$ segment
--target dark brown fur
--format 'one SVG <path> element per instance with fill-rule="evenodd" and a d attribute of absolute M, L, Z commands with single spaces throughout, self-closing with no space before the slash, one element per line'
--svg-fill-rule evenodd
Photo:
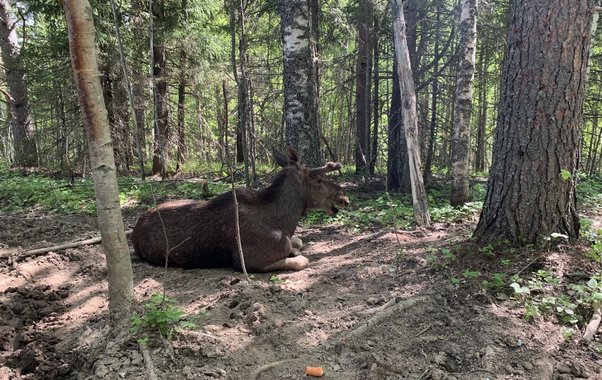
<path fill-rule="evenodd" d="M 346 206 L 349 202 L 341 186 L 322 178 L 320 174 L 340 168 L 340 164 L 329 163 L 322 168 L 310 169 L 299 164 L 297 152 L 288 147 L 283 154 L 275 152 L 275 159 L 283 168 L 270 186 L 262 190 L 240 189 L 236 190 L 239 207 L 240 231 L 246 267 L 251 272 L 266 272 L 278 270 L 299 270 L 307 267 L 308 261 L 304 256 L 289 257 L 292 251 L 291 238 L 301 217 L 310 209 L 323 210 L 333 214 L 338 211 L 337 207 Z M 184 200 L 164 203 L 142 215 L 135 226 L 132 238 L 136 255 L 155 265 L 165 265 L 165 253 L 169 251 L 168 265 L 187 268 L 232 267 L 237 270 L 242 270 L 236 240 L 234 207 L 232 192 L 227 192 L 210 201 Z"/>

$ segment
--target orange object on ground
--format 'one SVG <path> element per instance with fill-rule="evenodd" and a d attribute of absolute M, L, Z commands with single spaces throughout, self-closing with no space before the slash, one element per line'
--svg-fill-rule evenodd
<path fill-rule="evenodd" d="M 321 377 L 324 375 L 324 371 L 322 367 L 306 367 L 306 375 L 308 376 L 317 377 Z"/>

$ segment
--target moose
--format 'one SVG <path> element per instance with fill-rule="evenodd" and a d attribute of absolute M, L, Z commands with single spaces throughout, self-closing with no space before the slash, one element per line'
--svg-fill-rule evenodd
<path fill-rule="evenodd" d="M 300 239 L 293 235 L 300 219 L 309 210 L 322 210 L 333 216 L 343 207 L 349 205 L 349 200 L 341 186 L 324 178 L 323 174 L 340 169 L 342 164 L 330 162 L 319 168 L 309 168 L 300 163 L 299 155 L 293 147 L 287 147 L 282 153 L 274 150 L 274 159 L 282 168 L 268 187 L 262 190 L 236 189 L 238 206 L 240 239 L 244 254 L 245 268 L 251 272 L 268 272 L 284 270 L 301 270 L 307 267 L 310 261 L 295 248 L 300 248 Z M 232 267 L 236 270 L 243 271 L 238 248 L 235 221 L 235 206 L 232 192 L 228 192 L 208 201 L 182 200 L 163 203 L 148 211 L 139 218 L 134 228 L 132 237 L 135 253 L 141 258 L 155 265 L 167 265 L 188 268 Z"/>

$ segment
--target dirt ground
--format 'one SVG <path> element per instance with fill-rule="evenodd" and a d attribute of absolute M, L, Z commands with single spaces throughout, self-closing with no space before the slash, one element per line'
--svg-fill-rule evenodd
<path fill-rule="evenodd" d="M 133 336 L 117 343 L 109 338 L 106 272 L 103 252 L 99 244 L 52 252 L 18 261 L 0 260 L 0 379 L 152 379 L 147 363 L 152 363 L 157 379 L 304 379 L 306 366 L 322 366 L 325 379 L 357 380 L 384 379 L 602 379 L 602 354 L 577 338 L 563 338 L 562 327 L 550 321 L 525 322 L 515 301 L 501 300 L 476 285 L 466 283 L 454 284 L 449 280 L 465 269 L 487 271 L 487 262 L 460 258 L 455 267 L 436 268 L 428 261 L 433 249 L 468 246 L 467 238 L 476 223 L 476 219 L 396 234 L 378 230 L 355 233 L 333 225 L 305 227 L 298 231 L 305 244 L 304 253 L 310 260 L 310 267 L 302 271 L 254 275 L 250 282 L 241 274 L 228 269 L 194 270 L 170 269 L 165 279 L 163 270 L 133 258 L 135 293 L 140 304 L 148 301 L 152 293 L 160 292 L 164 280 L 168 293 L 199 327 L 175 334 L 170 346 L 151 336 L 147 345 L 151 361 L 144 358 Z M 35 212 L 28 215 L 0 215 L 0 251 L 14 248 L 31 249 L 98 236 L 94 217 L 47 215 Z M 572 247 L 564 247 L 535 263 L 530 256 L 513 260 L 515 273 L 532 265 L 548 265 L 567 272 L 580 263 L 570 260 Z M 126 210 L 126 227 L 131 228 L 142 210 Z M 599 331 L 595 344 L 601 344 L 602 337 Z"/>

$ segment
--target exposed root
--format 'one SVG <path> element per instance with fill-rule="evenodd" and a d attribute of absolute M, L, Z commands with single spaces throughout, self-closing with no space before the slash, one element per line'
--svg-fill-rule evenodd
<path fill-rule="evenodd" d="M 145 345 L 141 344 L 139 344 L 139 348 L 143 356 L 146 369 L 148 373 L 148 379 L 151 380 L 158 380 L 158 378 L 156 374 L 154 364 L 151 357 L 150 353 Z"/>
<path fill-rule="evenodd" d="M 583 335 L 583 339 L 587 341 L 591 341 L 594 337 L 602 320 L 602 302 L 595 302 L 594 305 L 594 313 L 590 321 L 587 326 Z"/>
<path fill-rule="evenodd" d="M 430 299 L 429 295 L 421 295 L 402 300 L 401 300 L 382 310 L 374 315 L 369 319 L 361 323 L 358 327 L 341 337 L 339 344 L 346 340 L 350 340 L 365 333 L 369 329 L 380 323 L 386 319 L 408 308 L 412 307 L 416 304 Z"/>

